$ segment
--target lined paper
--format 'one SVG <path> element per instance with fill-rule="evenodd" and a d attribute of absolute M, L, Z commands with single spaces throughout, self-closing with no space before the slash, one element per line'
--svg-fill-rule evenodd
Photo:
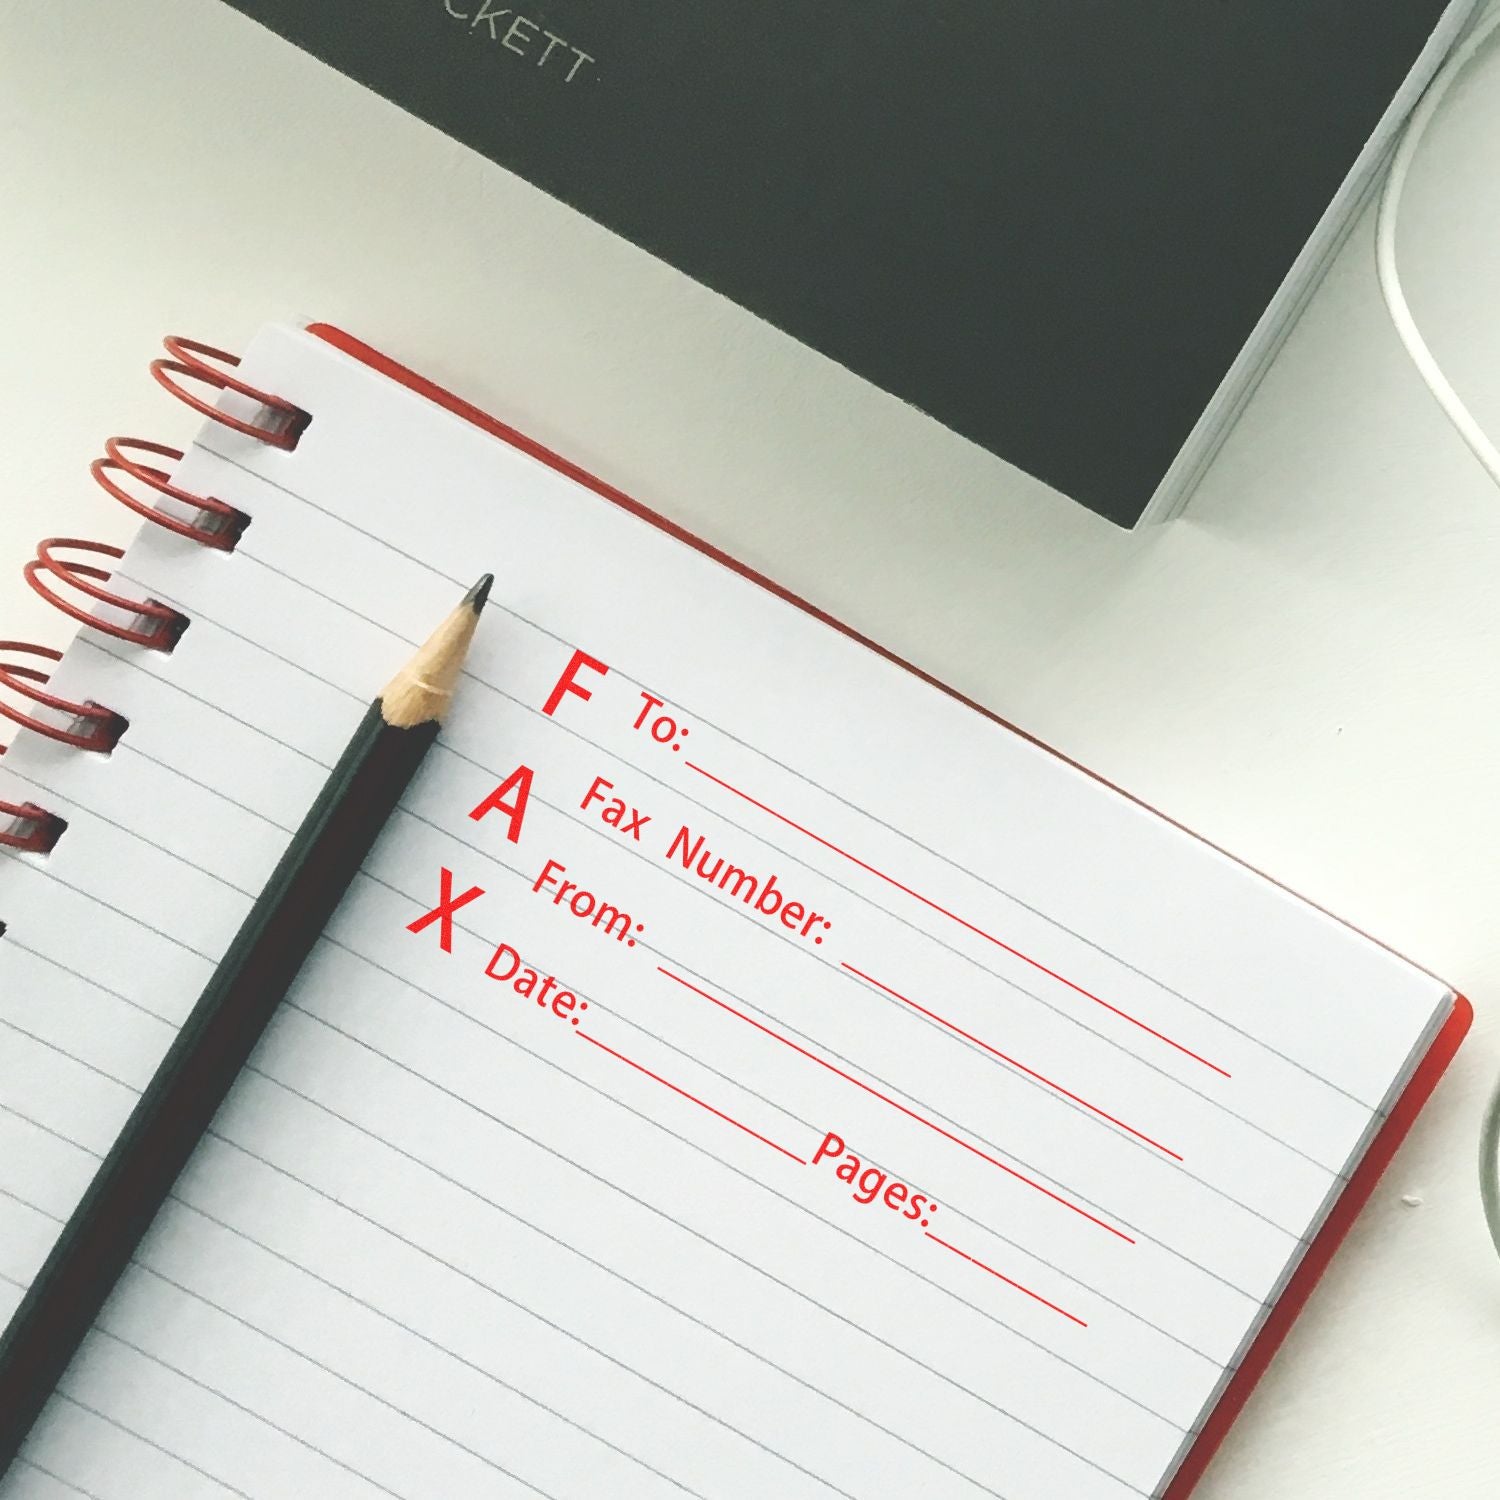
<path fill-rule="evenodd" d="M 242 374 L 314 413 L 296 450 L 276 452 L 210 424 L 175 476 L 253 516 L 237 552 L 213 554 L 149 526 L 120 565 L 118 584 L 178 606 L 193 622 L 170 657 L 84 631 L 55 677 L 58 692 L 108 703 L 131 721 L 114 754 L 91 758 L 23 734 L 0 779 L 70 819 L 53 855 L 0 860 L 0 1311 L 13 1307 L 373 693 L 481 569 L 499 578 L 450 723 L 35 1431 L 3 1496 L 664 1497 L 930 1496 L 1105 1500 L 1157 1494 L 1452 999 L 1446 987 L 1080 772 L 559 473 L 299 329 L 258 337 Z"/>

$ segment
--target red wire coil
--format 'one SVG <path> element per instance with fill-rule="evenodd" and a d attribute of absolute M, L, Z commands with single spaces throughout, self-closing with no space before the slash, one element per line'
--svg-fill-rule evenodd
<path fill-rule="evenodd" d="M 75 538 L 47 538 L 37 545 L 37 556 L 23 567 L 23 575 L 34 591 L 65 614 L 86 625 L 127 642 L 163 652 L 170 652 L 190 622 L 186 616 L 172 607 L 155 600 L 138 600 L 101 587 L 113 577 L 111 571 L 57 555 L 59 551 L 72 551 L 118 559 L 124 556 L 122 548 Z M 56 590 L 49 578 L 135 618 L 152 622 L 148 627 L 138 627 L 103 618 Z"/>
<path fill-rule="evenodd" d="M 102 753 L 112 750 L 128 726 L 128 720 L 113 710 L 93 701 L 79 702 L 63 698 L 44 690 L 51 673 L 31 665 L 0 662 L 0 684 L 30 702 L 69 716 L 70 726 L 64 728 L 29 714 L 0 697 L 0 714 L 17 724 L 63 744 L 83 750 Z M 62 661 L 62 653 L 52 648 L 19 641 L 0 641 L 0 652 L 22 653 L 53 662 Z"/>
<path fill-rule="evenodd" d="M 169 357 L 152 360 L 149 369 L 156 380 L 173 395 L 215 422 L 284 450 L 294 448 L 311 419 L 301 408 L 239 380 L 222 367 L 236 368 L 240 362 L 236 356 L 208 345 L 178 336 L 168 336 L 163 341 Z M 178 383 L 174 376 L 201 382 L 216 390 L 233 391 L 264 407 L 272 416 L 262 423 L 249 422 L 225 412 Z"/>
<path fill-rule="evenodd" d="M 90 472 L 96 481 L 109 495 L 140 516 L 172 532 L 218 550 L 233 551 L 249 522 L 249 516 L 217 498 L 194 494 L 172 483 L 166 471 L 130 454 L 148 454 L 176 462 L 184 457 L 182 450 L 139 438 L 113 437 L 105 442 L 105 456 L 93 461 Z M 198 512 L 198 520 L 187 520 L 163 510 L 134 495 L 113 475 L 117 472 L 128 476 L 158 495 L 180 503 Z"/>
<path fill-rule="evenodd" d="M 139 455 L 179 462 L 184 457 L 181 450 L 140 438 L 112 437 L 105 443 L 105 455 L 91 464 L 91 474 L 105 491 L 136 514 L 170 531 L 219 550 L 232 551 L 251 520 L 247 514 L 214 497 L 196 494 L 173 483 L 167 471 Z M 177 335 L 163 339 L 168 358 L 153 359 L 149 368 L 154 378 L 172 395 L 206 417 L 239 432 L 284 449 L 293 449 L 311 420 L 310 414 L 291 403 L 255 387 L 228 373 L 240 364 L 236 355 Z M 179 383 L 183 378 L 203 383 L 215 391 L 230 390 L 260 405 L 271 416 L 258 424 L 230 415 Z M 184 517 L 150 503 L 131 491 L 118 476 L 126 476 L 155 494 L 186 507 L 191 514 Z"/>

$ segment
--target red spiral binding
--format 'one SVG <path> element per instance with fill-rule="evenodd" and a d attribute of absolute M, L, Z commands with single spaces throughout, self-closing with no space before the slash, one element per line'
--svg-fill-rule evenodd
<path fill-rule="evenodd" d="M 73 538 L 48 538 L 37 544 L 37 557 L 25 565 L 22 573 L 34 591 L 61 611 L 84 624 L 129 643 L 169 653 L 190 622 L 180 611 L 155 600 L 137 600 L 101 587 L 114 575 L 108 570 L 57 555 L 62 550 L 120 559 L 124 550 L 110 545 Z M 147 624 L 139 627 L 103 618 L 56 591 L 48 577 Z"/>
<path fill-rule="evenodd" d="M 172 483 L 164 470 L 127 454 L 126 450 L 149 454 L 176 462 L 184 457 L 182 450 L 139 438 L 113 437 L 105 442 L 105 456 L 93 461 L 90 472 L 96 481 L 109 495 L 140 516 L 168 530 L 218 550 L 233 551 L 250 520 L 246 514 L 216 498 L 194 494 Z M 178 516 L 135 496 L 113 475 L 117 473 L 127 475 L 159 496 L 175 502 L 195 513 L 194 520 Z"/>
<path fill-rule="evenodd" d="M 28 584 L 54 607 L 91 628 L 146 649 L 170 652 L 190 622 L 186 615 L 157 599 L 140 600 L 107 589 L 113 572 L 70 554 L 119 559 L 125 554 L 117 547 L 75 538 L 48 538 L 38 544 L 36 557 L 22 569 Z M 183 451 L 141 438 L 113 437 L 91 467 L 92 476 L 110 496 L 151 523 L 210 548 L 233 551 L 251 517 L 215 497 L 195 494 L 173 483 L 168 471 L 151 460 L 181 461 Z M 312 418 L 307 412 L 230 374 L 240 361 L 230 353 L 174 335 L 164 340 L 167 357 L 151 361 L 150 372 L 160 385 L 197 412 L 240 433 L 282 449 L 293 449 Z M 51 673 L 29 663 L 0 660 L 0 686 L 37 707 L 66 717 L 59 725 L 0 698 L 0 716 L 66 746 L 98 753 L 110 752 L 128 727 L 127 718 L 94 701 L 76 702 L 46 691 Z M 0 800 L 0 846 L 37 854 L 50 852 L 68 824 L 34 803 Z M 242 396 L 263 409 L 259 421 L 248 421 L 225 412 L 179 383 L 183 379 Z M 52 662 L 63 660 L 61 651 L 20 641 L 0 641 L 0 653 L 18 653 Z M 93 613 L 82 600 L 106 605 L 125 616 L 123 621 Z M 128 488 L 126 479 L 157 497 L 153 504 Z"/>
<path fill-rule="evenodd" d="M 128 720 L 113 710 L 91 701 L 81 703 L 60 697 L 44 690 L 51 674 L 31 665 L 0 662 L 0 685 L 33 703 L 69 716 L 69 727 L 64 728 L 29 714 L 0 698 L 0 714 L 19 725 L 74 748 L 96 752 L 106 752 L 112 749 L 128 726 Z M 54 662 L 62 661 L 62 653 L 52 648 L 19 641 L 0 641 L 0 653 L 19 652 Z"/>
<path fill-rule="evenodd" d="M 60 553 L 84 553 L 118 560 L 124 552 L 110 545 L 73 538 L 48 538 L 38 545 L 37 555 L 23 570 L 28 584 L 52 605 L 81 623 L 132 644 L 169 653 L 191 621 L 179 611 L 156 599 L 138 600 L 105 588 L 111 571 Z M 91 465 L 91 474 L 106 492 L 137 514 L 170 531 L 217 550 L 233 551 L 251 517 L 215 497 L 197 494 L 175 484 L 166 470 L 139 455 L 179 462 L 183 451 L 142 438 L 112 437 L 105 442 L 105 454 Z M 169 357 L 151 361 L 150 372 L 165 389 L 197 411 L 240 432 L 283 449 L 293 448 L 311 420 L 310 414 L 231 375 L 221 366 L 237 367 L 240 361 L 232 354 L 189 339 L 169 335 L 163 342 Z M 231 390 L 259 404 L 270 415 L 261 423 L 251 423 L 221 411 L 179 384 L 174 376 L 196 379 L 218 390 Z M 91 612 L 75 595 L 109 606 L 127 616 L 125 623 Z M 117 476 L 125 476 L 160 497 L 154 506 L 134 493 Z"/>
<path fill-rule="evenodd" d="M 170 357 L 153 360 L 149 368 L 156 380 L 169 392 L 204 415 L 236 431 L 281 448 L 294 449 L 311 416 L 294 405 L 248 384 L 231 375 L 220 366 L 238 367 L 239 358 L 211 346 L 177 336 L 167 336 L 163 343 Z M 252 423 L 232 416 L 178 384 L 173 375 L 199 381 L 214 389 L 233 391 L 262 406 L 272 415 L 263 423 Z"/>
<path fill-rule="evenodd" d="M 44 854 L 50 852 L 67 826 L 66 821 L 31 802 L 17 803 L 0 798 L 0 847 L 8 847 L 22 852 Z M 49 675 L 29 667 L 0 668 L 0 680 L 30 697 L 35 690 L 15 680 L 17 675 L 46 683 Z M 19 650 L 58 659 L 61 654 L 42 647 L 15 642 L 0 642 L 0 650 Z M 0 712 L 20 722 L 27 722 L 27 717 L 11 710 L 0 700 Z M 42 726 L 42 732 L 54 737 L 59 733 L 50 726 Z M 43 694 L 54 706 L 65 701 Z M 0 745 L 0 755 L 4 755 L 5 747 Z"/>

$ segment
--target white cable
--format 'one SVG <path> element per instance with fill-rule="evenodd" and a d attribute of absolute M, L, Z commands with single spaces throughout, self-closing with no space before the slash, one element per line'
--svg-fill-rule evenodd
<path fill-rule="evenodd" d="M 1381 289 L 1390 317 L 1419 373 L 1460 435 L 1495 483 L 1500 486 L 1500 454 L 1446 378 L 1417 327 L 1402 288 L 1396 262 L 1396 226 L 1402 193 L 1412 160 L 1431 121 L 1452 83 L 1500 26 L 1500 7 L 1477 26 L 1437 73 L 1411 115 L 1387 176 L 1379 207 L 1376 232 L 1376 255 Z"/>
<path fill-rule="evenodd" d="M 1491 1096 L 1484 1118 L 1481 1135 L 1479 1155 L 1480 1186 L 1486 1223 L 1497 1253 L 1500 1253 L 1500 1165 L 1500 1098 L 1500 1085 L 1498 1083 Z"/>
<path fill-rule="evenodd" d="M 1434 77 L 1408 121 L 1385 183 L 1377 215 L 1376 252 L 1380 286 L 1390 317 L 1422 379 L 1492 480 L 1500 486 L 1500 454 L 1448 381 L 1415 324 L 1400 281 L 1396 263 L 1395 242 L 1398 213 L 1405 182 L 1420 142 L 1453 82 L 1500 27 L 1499 6 L 1475 28 Z M 1486 1107 L 1479 1146 L 1479 1171 L 1482 1203 L 1487 1227 L 1496 1250 L 1500 1254 L 1500 1085 L 1498 1081 Z"/>

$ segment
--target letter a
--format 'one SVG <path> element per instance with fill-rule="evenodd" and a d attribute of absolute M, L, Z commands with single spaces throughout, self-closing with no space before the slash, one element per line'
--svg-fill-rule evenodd
<path fill-rule="evenodd" d="M 472 820 L 479 821 L 489 812 L 497 810 L 509 815 L 507 838 L 511 843 L 519 842 L 526 807 L 528 803 L 533 776 L 531 768 L 522 764 L 468 814 Z M 514 791 L 514 800 L 506 801 L 506 797 Z"/>

